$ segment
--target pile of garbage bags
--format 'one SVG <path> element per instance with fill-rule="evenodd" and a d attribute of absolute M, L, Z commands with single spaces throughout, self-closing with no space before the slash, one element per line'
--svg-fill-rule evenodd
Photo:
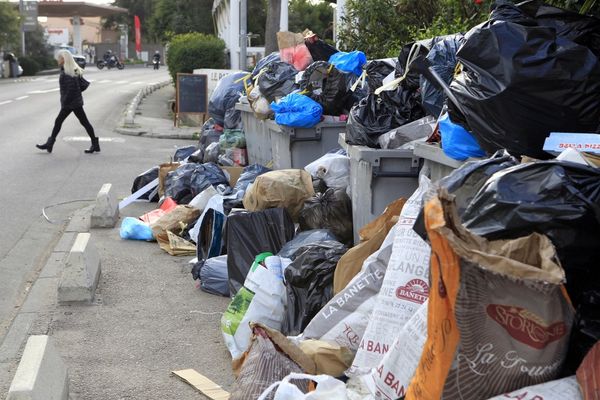
<path fill-rule="evenodd" d="M 351 190 L 373 190 L 350 187 L 353 168 L 346 153 L 331 151 L 300 169 L 273 170 L 267 166 L 238 164 L 232 150 L 245 148 L 243 130 L 214 118 L 204 125 L 199 146 L 178 149 L 173 161 L 150 169 L 135 179 L 132 192 L 158 180 L 157 188 L 142 195 L 149 200 L 159 199 L 160 207 L 140 217 L 123 219 L 121 237 L 157 242 L 168 254 L 194 256 L 192 276 L 202 291 L 231 298 L 219 322 L 225 346 L 231 355 L 236 379 L 231 391 L 231 399 L 259 398 L 404 399 L 498 400 L 504 398 L 597 400 L 600 350 L 600 270 L 594 266 L 593 255 L 600 238 L 600 164 L 597 144 L 556 152 L 547 138 L 552 131 L 572 130 L 560 143 L 575 143 L 581 132 L 593 132 L 600 124 L 600 78 L 598 68 L 600 21 L 532 1 L 517 5 L 497 0 L 489 20 L 467 32 L 410 43 L 402 48 L 398 59 L 368 61 L 362 52 L 341 53 L 310 35 L 278 34 L 280 51 L 264 58 L 241 82 L 254 113 L 288 127 L 311 127 L 321 122 L 324 114 L 347 115 L 346 142 L 382 149 L 408 148 L 417 141 L 440 142 L 444 153 L 455 160 L 469 160 L 437 182 L 420 173 L 418 187 L 408 198 L 398 198 L 359 232 L 354 232 Z"/>
<path fill-rule="evenodd" d="M 301 399 L 335 387 L 334 398 L 492 399 L 524 395 L 556 400 L 564 398 L 588 400 L 598 385 L 585 378 L 600 360 L 600 320 L 597 309 L 600 292 L 600 276 L 588 259 L 600 237 L 600 219 L 596 210 L 600 201 L 600 168 L 561 160 L 520 162 L 505 151 L 479 161 L 469 162 L 437 183 L 421 175 L 418 188 L 409 199 L 399 199 L 361 232 L 361 242 L 352 248 L 352 242 L 344 243 L 338 232 L 344 207 L 336 195 L 345 192 L 331 188 L 307 200 L 299 216 L 301 234 L 294 233 L 293 218 L 283 209 L 275 208 L 286 216 L 270 226 L 289 229 L 274 236 L 274 231 L 259 234 L 272 242 L 244 255 L 244 271 L 236 270 L 237 289 L 231 288 L 233 298 L 221 321 L 225 343 L 235 363 L 249 374 L 259 366 L 248 357 L 265 344 L 275 356 L 291 364 L 262 372 L 254 384 L 240 374 L 233 390 L 253 391 L 260 398 L 290 390 Z M 244 225 L 250 230 L 235 236 L 236 246 L 254 246 L 261 241 L 251 234 L 263 229 L 259 220 Z M 306 218 L 321 204 L 329 204 L 336 211 L 313 217 L 315 222 L 306 227 Z M 308 391 L 304 379 L 318 383 L 315 391 Z M 327 156 L 314 163 L 333 165 Z"/>

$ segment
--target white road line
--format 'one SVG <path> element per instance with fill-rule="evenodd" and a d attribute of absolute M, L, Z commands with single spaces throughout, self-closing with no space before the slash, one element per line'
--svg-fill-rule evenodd
<path fill-rule="evenodd" d="M 27 92 L 29 94 L 42 94 L 49 93 L 53 92 L 58 91 L 61 89 L 59 88 L 52 88 L 54 89 L 42 90 L 38 90 Z"/>
<path fill-rule="evenodd" d="M 145 82 L 144 82 L 136 81 L 138 82 L 133 82 L 130 84 L 135 85 L 145 84 Z"/>
<path fill-rule="evenodd" d="M 125 84 L 129 82 L 127 81 L 121 80 L 123 81 L 118 81 L 114 83 L 121 84 Z"/>
<path fill-rule="evenodd" d="M 114 81 L 111 80 L 103 80 L 101 81 L 97 82 L 99 83 L 109 83 Z"/>
<path fill-rule="evenodd" d="M 8 100 L 6 101 L 0 102 L 0 105 L 3 105 L 8 104 L 13 102 L 13 100 Z"/>
<path fill-rule="evenodd" d="M 27 94 L 26 96 L 22 96 L 15 99 L 16 100 L 18 101 L 23 100 L 27 98 L 29 98 L 29 97 Z"/>

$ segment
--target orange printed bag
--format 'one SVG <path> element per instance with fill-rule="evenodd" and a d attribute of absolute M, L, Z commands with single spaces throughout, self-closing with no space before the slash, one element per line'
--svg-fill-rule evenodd
<path fill-rule="evenodd" d="M 406 400 L 437 400 L 442 399 L 481 400 L 521 388 L 546 382 L 557 378 L 565 360 L 574 313 L 571 305 L 562 288 L 565 278 L 552 244 L 547 237 L 536 233 L 518 239 L 490 241 L 470 233 L 460 224 L 453 198 L 443 190 L 425 204 L 426 227 L 431 243 L 431 287 L 428 309 L 428 335 L 416 373 L 408 388 Z"/>

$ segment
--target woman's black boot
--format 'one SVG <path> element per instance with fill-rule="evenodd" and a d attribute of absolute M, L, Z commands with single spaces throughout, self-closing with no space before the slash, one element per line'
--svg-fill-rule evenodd
<path fill-rule="evenodd" d="M 91 147 L 88 149 L 83 151 L 86 153 L 89 154 L 96 152 L 100 152 L 99 140 L 96 136 L 96 138 L 91 139 L 92 143 Z"/>
<path fill-rule="evenodd" d="M 46 140 L 48 141 L 44 144 L 36 144 L 36 147 L 41 150 L 45 150 L 49 153 L 51 153 L 53 149 L 53 146 L 55 142 L 55 138 L 54 137 L 50 137 Z"/>

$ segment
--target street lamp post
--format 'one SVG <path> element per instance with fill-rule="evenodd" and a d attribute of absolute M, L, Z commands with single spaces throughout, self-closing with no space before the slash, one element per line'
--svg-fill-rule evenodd
<path fill-rule="evenodd" d="M 24 5 L 23 0 L 19 0 L 19 13 L 21 17 L 21 52 L 24 57 L 26 52 L 25 35 L 25 30 L 23 17 L 24 13 Z"/>

